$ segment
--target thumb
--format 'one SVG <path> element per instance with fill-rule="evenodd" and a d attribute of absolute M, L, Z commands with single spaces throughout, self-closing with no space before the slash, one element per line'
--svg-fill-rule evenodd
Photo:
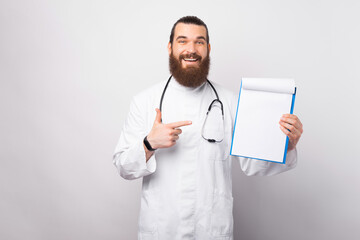
<path fill-rule="evenodd" d="M 161 123 L 161 111 L 157 108 L 155 109 L 156 113 L 155 123 Z"/>

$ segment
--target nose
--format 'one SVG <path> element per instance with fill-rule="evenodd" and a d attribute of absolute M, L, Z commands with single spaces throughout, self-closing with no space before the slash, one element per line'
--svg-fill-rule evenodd
<path fill-rule="evenodd" d="M 187 48 L 187 52 L 190 53 L 195 53 L 196 51 L 195 47 L 195 43 L 191 42 L 189 42 Z"/>

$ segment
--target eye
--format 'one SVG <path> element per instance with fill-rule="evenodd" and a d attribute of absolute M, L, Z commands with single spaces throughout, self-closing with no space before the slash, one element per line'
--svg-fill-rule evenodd
<path fill-rule="evenodd" d="M 178 43 L 182 44 L 186 42 L 185 40 L 179 40 Z"/>
<path fill-rule="evenodd" d="M 204 45 L 204 42 L 202 41 L 198 41 L 195 43 L 202 45 Z"/>

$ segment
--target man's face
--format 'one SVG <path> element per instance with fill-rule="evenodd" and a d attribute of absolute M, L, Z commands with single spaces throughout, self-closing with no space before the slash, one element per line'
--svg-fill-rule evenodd
<path fill-rule="evenodd" d="M 169 57 L 170 61 L 170 70 L 173 75 L 182 85 L 190 87 L 195 87 L 200 85 L 207 80 L 206 79 L 209 69 L 209 60 L 210 44 L 207 44 L 206 33 L 206 27 L 193 24 L 178 23 L 175 28 L 174 35 L 173 44 L 168 44 Z"/>
<path fill-rule="evenodd" d="M 175 28 L 174 35 L 173 43 L 171 46 L 170 42 L 168 46 L 169 55 L 172 53 L 175 58 L 181 60 L 181 64 L 184 69 L 191 67 L 199 67 L 201 60 L 208 56 L 210 49 L 210 44 L 207 44 L 207 40 L 206 37 L 207 33 L 205 27 L 193 24 L 178 23 Z"/>

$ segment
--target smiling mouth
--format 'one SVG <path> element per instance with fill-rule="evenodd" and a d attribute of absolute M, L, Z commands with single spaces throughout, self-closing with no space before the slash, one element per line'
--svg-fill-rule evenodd
<path fill-rule="evenodd" d="M 184 61 L 190 62 L 194 62 L 198 61 L 198 59 L 192 58 L 183 58 Z"/>

